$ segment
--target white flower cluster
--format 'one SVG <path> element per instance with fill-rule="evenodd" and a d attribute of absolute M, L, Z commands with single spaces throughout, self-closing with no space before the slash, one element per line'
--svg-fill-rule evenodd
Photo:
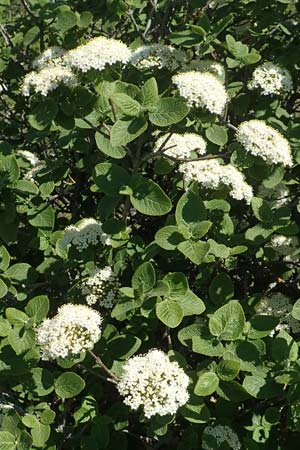
<path fill-rule="evenodd" d="M 234 450 L 238 450 L 241 448 L 241 444 L 239 440 L 238 436 L 230 427 L 226 425 L 221 425 L 220 424 L 213 426 L 208 426 L 204 429 L 202 437 L 202 448 L 205 450 L 214 450 L 216 447 L 210 444 L 210 438 L 212 437 L 219 448 L 222 444 L 227 443 L 230 449 Z"/>
<path fill-rule="evenodd" d="M 53 91 L 61 84 L 72 86 L 72 85 L 76 84 L 76 78 L 74 74 L 71 69 L 63 65 L 59 64 L 49 64 L 44 67 L 39 71 L 33 71 L 27 74 L 24 79 L 23 84 L 22 92 L 24 96 L 29 96 L 31 89 L 40 94 L 44 96 L 47 96 L 49 92 Z"/>
<path fill-rule="evenodd" d="M 196 152 L 196 158 L 198 155 L 202 155 L 206 153 L 206 142 L 201 136 L 194 133 L 186 133 L 182 134 L 174 133 L 167 135 L 167 134 L 160 136 L 157 140 L 155 144 L 154 150 L 157 151 L 160 149 L 166 155 L 177 158 L 192 158 L 192 152 Z M 168 140 L 168 135 L 170 137 Z"/>
<path fill-rule="evenodd" d="M 299 240 L 297 236 L 274 235 L 273 235 L 271 239 L 270 244 L 276 252 L 285 257 L 283 258 L 285 262 L 297 261 L 299 258 L 299 251 L 300 253 L 299 244 Z"/>
<path fill-rule="evenodd" d="M 125 397 L 124 403 L 134 410 L 142 407 L 146 417 L 149 418 L 157 414 L 162 416 L 169 414 L 175 414 L 179 407 L 183 406 L 189 400 L 189 395 L 187 389 L 189 382 L 189 378 L 176 362 L 171 362 L 166 354 L 157 349 L 152 349 L 146 354 L 133 357 L 127 361 L 123 367 L 123 373 L 117 386 L 119 393 Z"/>
<path fill-rule="evenodd" d="M 272 188 L 267 188 L 262 185 L 259 187 L 258 192 L 258 196 L 262 198 L 266 198 L 270 201 L 270 206 L 273 207 L 279 208 L 288 204 L 289 202 L 289 197 L 290 191 L 288 187 L 283 183 L 279 183 L 279 184 Z"/>
<path fill-rule="evenodd" d="M 191 106 L 205 108 L 210 112 L 218 115 L 222 114 L 229 98 L 227 93 L 221 81 L 209 72 L 199 72 L 195 70 L 193 71 L 179 73 L 173 76 L 172 80 L 179 90 L 181 96 L 186 100 L 188 105 Z"/>
<path fill-rule="evenodd" d="M 18 154 L 25 159 L 30 163 L 32 167 L 34 167 L 38 166 L 41 162 L 36 155 L 35 155 L 31 152 L 27 150 L 18 150 Z"/>
<path fill-rule="evenodd" d="M 239 200 L 245 199 L 245 201 L 249 204 L 253 196 L 252 187 L 246 183 L 243 174 L 230 164 L 225 165 L 221 164 L 219 160 L 213 159 L 214 160 L 209 160 L 190 162 L 180 164 L 178 171 L 183 173 L 185 183 L 189 183 L 192 181 L 196 181 L 205 187 L 211 189 L 218 189 L 224 185 L 230 188 L 230 194 L 234 199 Z"/>
<path fill-rule="evenodd" d="M 134 51 L 130 60 L 130 64 L 137 67 L 139 69 L 153 68 L 154 67 L 159 69 L 166 68 L 171 71 L 175 70 L 182 65 L 185 61 L 185 55 L 182 51 L 170 46 L 156 44 L 156 45 L 143 46 Z"/>
<path fill-rule="evenodd" d="M 118 292 L 120 285 L 115 274 L 109 266 L 107 266 L 101 269 L 97 268 L 91 271 L 91 275 L 81 283 L 81 292 L 85 297 L 87 304 L 91 306 L 95 304 L 105 308 L 113 308 L 114 300 Z"/>
<path fill-rule="evenodd" d="M 291 91 L 293 87 L 293 83 L 291 75 L 287 69 L 277 65 L 270 62 L 266 62 L 254 70 L 251 81 L 247 84 L 249 89 L 256 89 L 260 88 L 263 95 L 279 95 L 283 93 L 287 93 Z"/>
<path fill-rule="evenodd" d="M 65 304 L 58 309 L 58 313 L 51 319 L 45 319 L 37 329 L 37 342 L 42 348 L 42 359 L 47 360 L 55 359 L 60 357 L 63 358 L 70 356 L 74 356 L 85 350 L 93 348 L 94 344 L 98 341 L 101 335 L 101 329 L 102 317 L 98 312 L 87 306 L 70 304 Z"/>
<path fill-rule="evenodd" d="M 53 62 L 53 64 L 57 64 L 59 60 L 56 58 L 60 58 L 65 54 L 65 50 L 63 48 L 56 46 L 52 47 L 50 47 L 47 49 L 33 61 L 33 67 L 37 69 L 41 69 L 48 65 L 49 63 Z"/>
<path fill-rule="evenodd" d="M 280 293 L 274 293 L 271 297 L 267 297 L 263 298 L 256 307 L 256 313 L 263 315 L 271 315 L 278 318 L 280 322 L 276 327 L 274 331 L 270 334 L 273 335 L 275 331 L 279 331 L 282 329 L 286 330 L 287 332 L 298 333 L 300 332 L 300 324 L 297 320 L 292 317 L 292 309 L 293 307 L 288 298 L 284 295 Z"/>
<path fill-rule="evenodd" d="M 225 73 L 224 67 L 219 63 L 214 61 L 206 60 L 192 60 L 183 66 L 180 70 L 180 72 L 198 71 L 199 72 L 209 72 L 216 76 L 217 77 L 223 80 Z"/>
<path fill-rule="evenodd" d="M 105 245 L 110 245 L 110 239 L 107 234 L 103 232 L 102 223 L 92 218 L 85 218 L 76 225 L 71 225 L 65 228 L 63 237 L 61 240 L 61 244 L 62 248 L 67 248 L 71 245 L 75 246 L 78 251 L 81 252 L 86 249 L 91 245 L 95 245 L 100 242 Z"/>
<path fill-rule="evenodd" d="M 65 64 L 72 68 L 80 69 L 83 72 L 87 72 L 88 70 L 93 69 L 101 71 L 108 65 L 112 65 L 119 62 L 124 64 L 128 63 L 132 53 L 126 44 L 122 43 L 121 41 L 100 36 L 92 39 L 85 44 L 79 46 L 67 52 L 63 59 Z"/>
<path fill-rule="evenodd" d="M 236 135 L 237 140 L 242 144 L 245 150 L 255 156 L 259 156 L 268 163 L 273 164 L 282 164 L 285 166 L 292 166 L 293 162 L 292 163 L 291 149 L 288 141 L 275 129 L 267 125 L 264 121 L 256 120 L 251 120 L 241 123 L 239 126 Z"/>

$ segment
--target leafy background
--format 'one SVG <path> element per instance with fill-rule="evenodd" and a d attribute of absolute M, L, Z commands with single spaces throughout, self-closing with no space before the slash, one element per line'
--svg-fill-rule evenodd
<path fill-rule="evenodd" d="M 244 449 L 298 449 L 300 425 L 300 370 L 298 335 L 284 331 L 270 335 L 278 323 L 278 317 L 256 315 L 255 306 L 264 295 L 283 292 L 294 305 L 293 316 L 299 320 L 299 259 L 287 262 L 269 247 L 272 234 L 297 235 L 299 231 L 300 120 L 299 115 L 299 5 L 297 1 L 276 0 L 204 1 L 95 1 L 1 0 L 0 115 L 1 152 L 0 261 L 0 450 L 58 449 L 200 449 L 203 430 L 208 423 L 229 424 L 238 434 Z M 215 117 L 202 111 L 189 111 L 174 89 L 169 71 L 109 70 L 83 78 L 81 85 L 73 89 L 59 88 L 46 98 L 33 95 L 28 100 L 20 94 L 24 75 L 30 70 L 33 59 L 49 46 L 58 45 L 68 49 L 99 34 L 120 39 L 134 48 L 145 43 L 165 43 L 180 47 L 188 55 L 220 62 L 226 69 L 226 87 L 231 96 L 227 117 L 234 125 L 251 118 L 263 119 L 283 133 L 291 143 L 295 163 L 292 169 L 266 165 L 252 158 L 245 158 L 234 138 L 234 133 Z M 113 385 L 103 381 L 101 370 L 89 356 L 82 355 L 75 361 L 44 362 L 40 360 L 40 351 L 35 342 L 35 328 L 46 316 L 55 314 L 59 305 L 73 299 L 71 289 L 96 264 L 113 266 L 122 286 L 118 302 L 110 313 L 106 312 L 102 337 L 94 350 L 115 374 L 120 374 L 122 363 L 132 355 L 158 346 L 179 361 L 191 378 L 189 403 L 175 417 L 165 416 L 147 421 L 124 406 Z M 231 199 L 225 191 L 206 191 L 195 185 L 185 193 L 179 176 L 171 163 L 162 158 L 152 159 L 154 132 L 182 132 L 187 130 L 207 137 L 210 154 L 225 153 L 224 159 L 243 169 L 256 194 L 251 206 Z M 61 251 L 59 244 L 63 228 L 85 217 L 93 217 L 102 221 L 104 230 L 112 236 L 113 248 L 93 247 L 81 254 Z M 247 89 L 247 83 L 257 63 L 268 60 L 281 64 L 290 70 L 294 83 L 294 93 L 282 98 L 264 97 Z M 282 208 L 259 196 L 259 187 L 275 188 L 281 181 L 290 188 L 288 202 Z M 45 164 L 33 181 L 25 177 L 31 166 L 20 155 L 19 150 L 30 150 Z M 131 124 L 117 120 L 110 107 L 109 97 L 114 94 L 118 115 L 123 113 L 120 94 L 126 94 L 134 100 L 124 108 Z M 110 141 L 102 133 L 102 123 L 110 129 Z"/>

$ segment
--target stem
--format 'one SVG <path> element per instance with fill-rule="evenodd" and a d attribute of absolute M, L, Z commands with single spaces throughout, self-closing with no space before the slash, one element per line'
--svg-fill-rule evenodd
<path fill-rule="evenodd" d="M 123 215 L 122 213 L 122 218 L 126 223 L 127 218 L 130 208 L 130 197 L 128 196 L 126 196 L 124 204 Z"/>
<path fill-rule="evenodd" d="M 110 99 L 112 98 L 109 98 L 109 102 L 111 106 L 112 111 L 115 122 L 117 121 L 117 115 L 115 106 L 112 100 Z"/>
<path fill-rule="evenodd" d="M 118 379 L 107 367 L 103 362 L 100 357 L 95 354 L 90 350 L 88 350 L 88 352 L 95 360 L 98 366 L 104 370 L 109 376 L 111 378 L 107 379 L 107 380 L 114 384 L 117 384 L 118 380 Z"/>
<path fill-rule="evenodd" d="M 178 158 L 168 155 L 163 152 L 157 153 L 159 152 L 153 152 L 155 153 L 150 154 L 147 159 L 152 159 L 157 158 L 162 156 L 173 161 L 178 162 L 185 162 L 183 163 L 191 162 L 207 160 L 220 158 L 228 156 L 228 153 L 221 153 L 217 155 L 206 155 L 201 157 L 195 158 Z"/>
<path fill-rule="evenodd" d="M 111 383 L 116 384 L 116 383 L 113 379 L 109 378 L 106 377 L 100 374 L 95 370 L 91 369 L 87 367 L 82 364 L 77 364 L 77 367 L 85 372 L 87 372 L 104 381 L 107 381 Z"/>

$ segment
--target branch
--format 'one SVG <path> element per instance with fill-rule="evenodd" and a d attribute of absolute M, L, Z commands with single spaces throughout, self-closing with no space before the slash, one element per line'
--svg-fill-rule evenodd
<path fill-rule="evenodd" d="M 6 45 L 12 47 L 13 47 L 13 44 L 10 37 L 7 32 L 5 28 L 1 23 L 0 26 L 0 31 L 4 39 Z"/>
<path fill-rule="evenodd" d="M 144 36 L 140 30 L 139 26 L 136 21 L 132 12 L 133 11 L 129 11 L 128 14 L 129 17 L 133 24 L 135 29 L 141 38 L 144 44 L 146 43 L 146 40 Z"/>
<path fill-rule="evenodd" d="M 32 18 L 33 17 L 34 19 L 38 19 L 38 17 L 34 14 L 26 0 L 20 0 L 24 8 Z"/>
<path fill-rule="evenodd" d="M 114 384 L 117 384 L 118 380 L 118 379 L 107 367 L 102 361 L 100 357 L 95 354 L 90 350 L 88 350 L 88 352 L 95 360 L 98 366 L 106 372 L 109 376 L 109 378 L 107 378 L 107 381 L 109 381 Z"/>

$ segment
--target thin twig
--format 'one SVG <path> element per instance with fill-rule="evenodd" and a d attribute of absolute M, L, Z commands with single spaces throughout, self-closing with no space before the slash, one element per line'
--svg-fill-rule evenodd
<path fill-rule="evenodd" d="M 146 40 L 137 23 L 135 19 L 132 11 L 129 11 L 128 13 L 128 17 L 129 17 L 133 24 L 135 29 L 141 38 L 144 44 L 146 43 Z"/>
<path fill-rule="evenodd" d="M 13 47 L 13 44 L 5 28 L 1 23 L 0 26 L 0 31 L 4 39 L 6 45 L 12 47 Z"/>
<path fill-rule="evenodd" d="M 23 6 L 28 13 L 30 15 L 35 19 L 37 19 L 37 17 L 33 12 L 28 4 L 26 0 L 20 0 Z"/>
<path fill-rule="evenodd" d="M 130 197 L 127 195 L 125 199 L 123 211 L 122 218 L 126 223 L 127 218 L 130 208 L 131 203 L 130 202 Z"/>
<path fill-rule="evenodd" d="M 95 370 L 89 368 L 81 364 L 77 364 L 78 369 L 80 369 L 91 374 L 100 379 L 104 381 L 107 381 L 112 383 L 115 384 L 115 381 L 112 379 L 104 376 L 100 374 Z"/>
<path fill-rule="evenodd" d="M 111 383 L 117 384 L 118 380 L 118 379 L 107 367 L 103 362 L 100 357 L 95 354 L 90 350 L 88 350 L 88 352 L 95 360 L 98 366 L 104 370 L 109 376 L 110 377 L 109 380 Z"/>
<path fill-rule="evenodd" d="M 112 98 L 109 98 L 109 102 L 111 106 L 112 111 L 115 122 L 117 121 L 117 114 L 115 106 L 112 100 L 110 99 Z"/>

